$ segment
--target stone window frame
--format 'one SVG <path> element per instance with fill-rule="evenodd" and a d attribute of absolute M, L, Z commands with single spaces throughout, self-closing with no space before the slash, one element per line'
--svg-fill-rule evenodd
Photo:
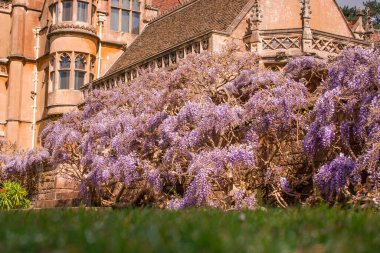
<path fill-rule="evenodd" d="M 96 12 L 96 7 L 93 2 L 95 1 L 87 0 L 55 0 L 49 5 L 51 19 L 53 24 L 64 23 L 70 23 L 89 24 L 93 24 L 94 20 L 94 16 Z M 78 7 L 79 3 L 87 3 L 87 21 L 82 21 L 78 20 Z M 72 2 L 72 7 L 71 20 L 63 20 L 63 2 Z"/>
<path fill-rule="evenodd" d="M 95 75 L 94 73 L 96 61 L 96 57 L 90 56 L 89 67 L 89 83 L 90 83 L 95 79 Z"/>
<path fill-rule="evenodd" d="M 61 90 L 66 90 L 70 89 L 71 83 L 71 72 L 72 58 L 69 53 L 65 52 L 63 53 L 61 53 L 59 59 L 59 68 L 58 72 L 59 74 L 59 78 L 58 89 Z M 63 87 L 62 78 L 62 73 L 64 73 L 64 72 L 68 73 L 68 84 Z M 64 62 L 64 59 L 67 59 L 68 57 L 68 67 L 62 66 Z"/>
<path fill-rule="evenodd" d="M 74 70 L 74 89 L 76 90 L 80 90 L 80 89 L 86 82 L 86 78 L 87 72 L 86 68 L 87 64 L 87 56 L 82 53 L 77 54 L 75 55 Z M 80 73 L 83 74 L 83 82 L 82 84 L 78 84 L 79 79 L 76 78 L 80 77 L 76 75 Z M 82 62 L 80 63 L 83 64 L 83 67 L 78 67 L 77 62 L 78 64 L 78 60 Z"/>
<path fill-rule="evenodd" d="M 114 32 L 118 32 L 134 34 L 140 34 L 141 18 L 141 2 L 140 0 L 110 0 L 109 8 L 110 18 L 110 30 Z M 113 9 L 117 11 L 118 28 L 116 31 L 113 27 L 112 18 L 113 13 Z M 123 24 L 122 20 L 123 16 L 123 12 L 128 12 L 128 29 L 123 30 Z M 133 16 L 137 14 L 138 16 L 138 22 L 137 31 L 132 28 L 134 28 L 133 23 Z M 129 7 L 123 5 L 124 1 L 129 1 Z M 118 1 L 117 5 L 113 4 L 113 1 Z M 138 5 L 138 7 L 135 6 L 136 2 Z"/>
<path fill-rule="evenodd" d="M 57 67 L 56 59 L 55 55 L 54 55 L 50 57 L 49 64 L 49 83 L 48 92 L 51 93 L 56 89 L 56 83 L 57 85 L 56 78 L 56 72 L 57 70 L 56 65 Z"/>
<path fill-rule="evenodd" d="M 49 59 L 49 84 L 48 91 L 49 93 L 53 92 L 57 90 L 74 90 L 79 91 L 81 87 L 76 87 L 76 80 L 75 75 L 76 71 L 80 71 L 85 73 L 84 77 L 84 81 L 83 86 L 92 81 L 91 80 L 91 74 L 94 79 L 94 74 L 96 59 L 95 55 L 86 52 L 74 51 L 60 51 L 51 54 Z M 61 85 L 60 72 L 63 71 L 69 71 L 69 83 L 68 88 L 61 89 Z M 71 67 L 62 69 L 60 64 L 63 57 L 69 56 L 70 61 L 69 66 Z M 84 69 L 76 68 L 76 60 L 78 57 L 82 57 L 85 65 Z M 50 89 L 50 81 L 53 76 L 55 82 L 54 89 Z M 53 64 L 53 63 L 55 63 L 55 70 Z"/>

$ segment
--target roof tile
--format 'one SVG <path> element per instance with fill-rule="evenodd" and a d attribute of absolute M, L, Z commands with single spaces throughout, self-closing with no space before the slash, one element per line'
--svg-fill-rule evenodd
<path fill-rule="evenodd" d="M 145 28 L 142 33 L 126 50 L 119 58 L 106 74 L 107 75 L 114 73 L 122 69 L 140 62 L 144 59 L 152 57 L 176 45 L 180 45 L 209 31 L 214 31 L 227 32 L 230 24 L 236 19 L 239 14 L 251 0 L 193 0 L 176 9 L 173 10 L 150 22 Z"/>

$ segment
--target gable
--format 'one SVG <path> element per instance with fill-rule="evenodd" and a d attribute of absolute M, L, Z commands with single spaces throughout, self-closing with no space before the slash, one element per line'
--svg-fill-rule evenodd
<path fill-rule="evenodd" d="M 262 18 L 262 22 L 260 26 L 261 31 L 262 30 L 290 29 L 298 28 L 302 28 L 301 11 L 301 6 L 298 0 L 285 0 L 287 1 L 282 0 L 278 1 L 270 0 L 261 0 L 261 7 L 263 16 Z"/>
<path fill-rule="evenodd" d="M 347 23 L 347 22 L 335 0 L 310 0 L 312 13 L 311 16 L 311 28 L 317 30 L 333 34 L 354 38 L 352 32 Z"/>

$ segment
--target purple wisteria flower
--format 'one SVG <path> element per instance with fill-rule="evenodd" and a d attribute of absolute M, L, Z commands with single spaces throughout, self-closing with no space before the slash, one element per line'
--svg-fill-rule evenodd
<path fill-rule="evenodd" d="M 342 190 L 346 187 L 348 183 L 357 183 L 359 179 L 359 175 L 355 169 L 355 162 L 350 158 L 341 154 L 331 162 L 323 166 L 319 169 L 317 173 L 314 177 L 314 183 L 324 197 L 324 198 L 328 200 L 334 197 Z"/>

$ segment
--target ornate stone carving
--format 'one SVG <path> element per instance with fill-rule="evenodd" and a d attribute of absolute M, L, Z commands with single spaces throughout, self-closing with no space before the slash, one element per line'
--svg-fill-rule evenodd
<path fill-rule="evenodd" d="M 7 72 L 7 67 L 5 66 L 0 65 L 0 75 L 4 75 L 7 76 L 8 75 Z"/>
<path fill-rule="evenodd" d="M 192 50 L 192 45 L 186 46 L 186 47 L 185 51 L 186 49 L 186 54 L 191 54 L 193 49 Z"/>
<path fill-rule="evenodd" d="M 53 25 L 52 25 L 50 29 L 50 33 L 58 32 L 63 31 L 73 31 L 90 33 L 96 35 L 96 30 L 93 26 L 89 25 L 86 25 L 82 24 L 82 25 L 70 23 L 61 23 Z"/>
<path fill-rule="evenodd" d="M 162 68 L 163 64 L 162 61 L 162 57 L 160 57 L 156 60 L 157 62 L 157 66 L 158 68 Z"/>
<path fill-rule="evenodd" d="M 170 63 L 169 59 L 169 55 L 165 55 L 163 58 L 164 63 L 165 67 L 168 67 Z"/>
<path fill-rule="evenodd" d="M 363 23 L 363 18 L 365 15 L 364 11 L 360 8 L 358 8 L 358 10 L 356 14 L 358 18 L 352 29 L 354 33 L 356 38 L 359 39 L 364 39 L 365 29 Z"/>
<path fill-rule="evenodd" d="M 171 52 L 170 55 L 171 63 L 174 64 L 177 62 L 177 57 L 176 52 Z"/>
<path fill-rule="evenodd" d="M 263 38 L 262 41 L 262 46 L 263 50 L 274 50 L 283 49 L 300 48 L 301 46 L 301 42 L 300 44 L 301 38 L 298 36 L 294 37 L 283 37 Z"/>
<path fill-rule="evenodd" d="M 200 53 L 200 51 L 201 47 L 200 42 L 196 42 L 193 47 L 194 48 L 194 52 L 198 54 Z"/>
<path fill-rule="evenodd" d="M 303 51 L 307 53 L 308 51 L 309 53 L 312 48 L 312 44 L 313 36 L 310 25 L 311 15 L 312 13 L 310 4 L 310 0 L 301 0 L 302 8 L 302 10 L 301 14 L 303 27 L 302 44 Z"/>
<path fill-rule="evenodd" d="M 364 39 L 367 41 L 371 41 L 373 36 L 375 32 L 372 20 L 372 15 L 370 9 L 367 7 L 365 10 L 366 16 L 365 31 L 364 35 Z"/>
<path fill-rule="evenodd" d="M 11 1 L 9 0 L 0 0 L 0 9 L 10 10 L 11 8 Z"/>
<path fill-rule="evenodd" d="M 258 53 L 261 49 L 260 47 L 261 43 L 260 32 L 259 32 L 261 21 L 262 23 L 262 12 L 259 0 L 255 0 L 253 7 L 251 11 L 250 16 L 247 20 L 247 25 L 248 23 L 246 34 L 250 36 L 246 42 L 247 43 L 249 44 L 249 48 L 250 50 Z"/>
<path fill-rule="evenodd" d="M 183 59 L 185 57 L 184 50 L 183 48 L 182 48 L 178 50 L 178 55 L 179 59 Z"/>
<path fill-rule="evenodd" d="M 367 42 L 360 42 L 360 40 L 353 40 L 349 41 L 328 36 L 324 35 L 314 35 L 312 43 L 313 43 L 312 46 L 313 50 L 316 50 L 329 53 L 332 54 L 337 54 L 341 52 L 344 48 L 351 47 L 359 46 L 362 47 L 370 47 L 370 44 Z"/>
<path fill-rule="evenodd" d="M 209 45 L 209 41 L 207 37 L 206 39 L 203 39 L 201 43 L 202 45 L 202 49 L 204 50 L 208 50 Z"/>
<path fill-rule="evenodd" d="M 255 0 L 254 5 L 251 12 L 250 17 L 248 23 L 249 21 L 249 26 L 251 29 L 251 31 L 255 29 L 258 29 L 260 24 L 262 21 L 262 12 L 259 0 Z"/>

